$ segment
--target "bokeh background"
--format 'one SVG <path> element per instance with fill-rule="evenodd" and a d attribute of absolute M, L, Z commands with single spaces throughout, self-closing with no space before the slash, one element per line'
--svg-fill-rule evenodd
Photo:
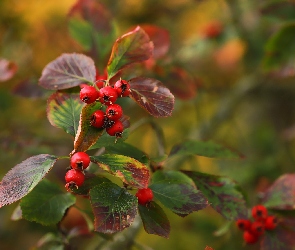
<path fill-rule="evenodd" d="M 165 152 L 168 153 L 172 146 L 188 138 L 215 140 L 241 153 L 244 157 L 240 160 L 229 161 L 208 159 L 203 157 L 192 157 L 173 162 L 168 167 L 172 169 L 192 169 L 208 173 L 228 176 L 236 180 L 243 189 L 250 207 L 259 203 L 260 194 L 269 187 L 274 180 L 284 173 L 294 172 L 295 156 L 294 152 L 295 124 L 295 96 L 294 59 L 290 56 L 274 69 L 265 68 L 266 45 L 274 33 L 284 24 L 295 20 L 295 7 L 292 1 L 244 0 L 120 0 L 101 0 L 116 21 L 118 35 L 122 35 L 136 25 L 149 24 L 157 25 L 170 33 L 170 46 L 167 55 L 146 71 L 146 75 L 157 76 L 165 84 L 174 91 L 177 99 L 172 117 L 157 119 L 154 122 L 163 128 L 166 144 Z M 45 65 L 63 53 L 79 52 L 84 53 L 82 47 L 70 36 L 68 26 L 68 13 L 76 0 L 49 1 L 37 0 L 0 0 L 0 57 L 16 62 L 18 69 L 16 75 L 11 79 L 0 84 L 0 178 L 14 166 L 32 155 L 43 153 L 66 155 L 72 150 L 72 139 L 62 131 L 51 126 L 46 117 L 46 100 L 51 92 L 43 90 L 36 84 Z M 166 210 L 172 226 L 170 239 L 164 239 L 157 236 L 148 235 L 142 228 L 136 238 L 136 244 L 131 249 L 178 249 L 182 250 L 203 249 L 208 245 L 216 249 L 256 249 L 243 245 L 241 233 L 212 209 L 209 208 L 190 215 L 183 219 Z M 44 227 L 36 223 L 23 220 L 12 221 L 11 217 L 18 204 L 13 204 L 0 209 L 0 249 L 37 249 L 39 239 L 48 232 L 57 233 L 57 227 Z M 157 140 L 151 126 L 143 125 L 133 132 L 127 141 L 153 156 L 157 154 L 156 149 Z M 75 249 L 99 249 L 100 235 L 75 239 Z M 127 100 L 124 112 L 131 117 L 131 124 L 149 115 Z M 61 162 L 54 167 L 48 178 L 53 179 L 62 186 L 66 162 Z M 283 46 L 280 50 L 285 50 L 291 56 L 293 48 Z M 78 215 L 72 212 L 72 216 L 77 219 Z"/>

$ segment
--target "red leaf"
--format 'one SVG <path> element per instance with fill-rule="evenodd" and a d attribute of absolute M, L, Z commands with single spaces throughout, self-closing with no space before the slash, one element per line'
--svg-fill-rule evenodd
<path fill-rule="evenodd" d="M 141 106 L 145 109 L 152 115 L 156 117 L 166 117 L 171 115 L 174 107 L 174 97 L 171 93 L 168 88 L 166 88 L 160 81 L 150 78 L 138 77 L 130 80 L 129 83 L 132 91 L 130 97 L 134 100 Z"/>
<path fill-rule="evenodd" d="M 46 90 L 37 85 L 38 81 L 35 79 L 26 79 L 15 85 L 12 91 L 12 93 L 18 96 L 19 96 L 27 98 L 31 98 L 35 99 L 40 98 L 45 96 Z"/>
<path fill-rule="evenodd" d="M 45 66 L 43 70 L 41 78 L 39 80 L 39 84 L 46 89 L 50 89 L 54 90 L 59 89 L 65 89 L 77 86 L 85 82 L 94 83 L 96 74 L 96 69 L 93 60 L 85 55 L 81 54 L 71 53 L 73 54 L 63 54 L 59 57 Z"/>
<path fill-rule="evenodd" d="M 13 77 L 17 70 L 17 65 L 14 63 L 5 59 L 0 59 L 0 82 L 3 82 L 8 80 L 12 78 Z"/>

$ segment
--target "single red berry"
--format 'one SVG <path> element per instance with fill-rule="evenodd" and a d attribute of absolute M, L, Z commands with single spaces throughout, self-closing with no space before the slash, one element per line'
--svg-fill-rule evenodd
<path fill-rule="evenodd" d="M 138 189 L 137 194 L 136 192 L 136 196 L 138 199 L 138 203 L 142 205 L 146 205 L 149 202 L 153 200 L 153 193 L 151 189 L 149 188 L 145 188 L 141 189 Z"/>
<path fill-rule="evenodd" d="M 257 242 L 259 238 L 259 236 L 255 235 L 249 231 L 245 231 L 243 234 L 243 238 L 246 243 L 249 244 L 253 244 Z"/>
<path fill-rule="evenodd" d="M 123 97 L 129 96 L 129 95 L 131 91 L 130 92 L 130 87 L 129 83 L 125 80 L 120 80 L 122 79 L 118 80 L 114 85 L 114 88 L 117 92 L 118 96 Z"/>
<path fill-rule="evenodd" d="M 275 229 L 278 223 L 277 218 L 274 216 L 268 216 L 265 220 L 264 226 L 266 230 L 271 230 Z"/>
<path fill-rule="evenodd" d="M 252 215 L 255 220 L 262 220 L 266 218 L 268 213 L 267 214 L 267 210 L 265 206 L 261 205 L 257 205 L 252 208 Z"/>
<path fill-rule="evenodd" d="M 70 164 L 73 169 L 76 169 L 81 171 L 85 169 L 89 166 L 90 162 L 90 158 L 88 154 L 84 152 L 78 152 L 73 155 L 72 156 L 70 160 Z"/>
<path fill-rule="evenodd" d="M 95 87 L 91 86 L 86 86 L 82 88 L 80 92 L 80 99 L 84 102 L 88 104 L 95 102 L 99 97 L 99 93 L 96 89 Z"/>
<path fill-rule="evenodd" d="M 104 85 L 105 80 L 107 80 L 108 76 L 106 69 L 103 74 L 100 74 L 97 68 L 96 70 L 96 85 L 98 88 L 102 88 Z"/>
<path fill-rule="evenodd" d="M 251 226 L 251 221 L 247 219 L 238 219 L 236 222 L 237 227 L 241 230 L 246 231 L 244 230 L 249 230 Z"/>
<path fill-rule="evenodd" d="M 99 98 L 100 102 L 106 105 L 110 105 L 116 102 L 117 98 L 117 93 L 115 89 L 109 86 L 108 86 L 101 88 L 99 92 Z"/>
<path fill-rule="evenodd" d="M 111 104 L 113 105 L 109 105 L 106 110 L 106 115 L 109 119 L 115 121 L 122 117 L 123 112 L 122 107 L 120 105 L 116 104 Z"/>
<path fill-rule="evenodd" d="M 85 177 L 83 173 L 83 172 L 80 171 L 75 169 L 69 169 L 71 170 L 67 171 L 65 176 L 66 186 L 67 189 L 72 186 L 79 187 L 84 183 Z"/>
<path fill-rule="evenodd" d="M 105 122 L 106 118 L 105 114 L 102 110 L 98 110 L 96 111 L 92 114 L 92 115 L 90 123 L 93 127 L 100 128 L 104 127 Z"/>
<path fill-rule="evenodd" d="M 121 137 L 124 129 L 122 122 L 119 120 L 115 121 L 114 122 L 111 126 L 106 128 L 106 132 L 111 136 Z"/>
<path fill-rule="evenodd" d="M 260 221 L 254 221 L 251 225 L 251 226 L 250 230 L 252 234 L 259 236 L 263 234 L 265 229 L 264 228 L 264 223 L 263 223 Z"/>

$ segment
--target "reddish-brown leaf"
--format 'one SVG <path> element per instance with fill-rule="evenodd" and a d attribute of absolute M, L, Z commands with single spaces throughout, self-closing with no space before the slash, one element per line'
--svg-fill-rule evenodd
<path fill-rule="evenodd" d="M 129 83 L 132 91 L 131 92 L 130 97 L 138 103 L 142 107 L 147 110 L 150 114 L 156 117 L 166 117 L 171 115 L 174 107 L 174 97 L 171 93 L 168 88 L 167 88 L 159 81 L 155 79 L 142 77 L 137 77 L 130 80 Z"/>
<path fill-rule="evenodd" d="M 17 65 L 13 62 L 9 61 L 5 59 L 0 59 L 0 82 L 3 82 L 8 80 L 12 78 L 13 77 L 17 70 Z"/>
<path fill-rule="evenodd" d="M 38 85 L 38 83 L 37 79 L 27 79 L 20 82 L 16 85 L 14 87 L 12 91 L 12 93 L 18 96 L 35 99 L 45 97 L 46 93 L 46 90 L 42 88 Z"/>

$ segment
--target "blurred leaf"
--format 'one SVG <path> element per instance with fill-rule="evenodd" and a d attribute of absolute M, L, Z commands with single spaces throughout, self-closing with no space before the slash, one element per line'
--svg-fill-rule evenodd
<path fill-rule="evenodd" d="M 48 233 L 43 236 L 39 240 L 37 244 L 37 249 L 40 250 L 54 249 L 55 250 L 64 250 L 63 240 L 62 242 L 61 236 L 58 236 L 52 233 Z"/>
<path fill-rule="evenodd" d="M 14 76 L 17 71 L 17 65 L 15 63 L 2 58 L 0 58 L 0 82 L 2 82 L 6 81 L 10 79 Z"/>
<path fill-rule="evenodd" d="M 47 89 L 57 90 L 58 89 L 65 89 L 77 86 L 83 83 L 94 83 L 96 74 L 96 69 L 93 61 L 91 58 L 84 55 L 75 53 L 69 54 L 64 53 L 56 59 L 46 65 L 42 72 L 42 76 L 39 80 L 39 84 L 43 87 Z"/>
<path fill-rule="evenodd" d="M 285 21 L 290 20 L 294 20 L 295 18 L 295 3 L 285 0 L 284 0 L 276 2 L 277 1 L 267 1 L 266 3 L 260 10 L 264 17 L 270 17 L 276 19 L 280 19 L 285 22 Z"/>
<path fill-rule="evenodd" d="M 204 141 L 188 140 L 184 142 L 173 146 L 173 147 L 170 152 L 169 157 L 176 155 L 195 155 L 213 158 L 234 159 L 240 158 L 239 154 L 224 147 L 214 142 L 210 141 Z"/>
<path fill-rule="evenodd" d="M 271 185 L 265 193 L 262 202 L 265 206 L 271 209 L 284 210 L 291 210 L 295 209 L 295 174 L 284 174 L 275 181 L 272 186 Z"/>
<path fill-rule="evenodd" d="M 213 233 L 214 236 L 219 237 L 224 235 L 230 231 L 232 223 L 231 221 L 226 221 L 222 226 Z"/>
<path fill-rule="evenodd" d="M 40 154 L 29 158 L 14 167 L 5 175 L 0 183 L 0 207 L 10 204 L 22 198 L 32 191 L 35 186 L 40 182 L 51 169 L 58 158 L 56 156 L 45 154 Z"/>
<path fill-rule="evenodd" d="M 65 193 L 64 191 L 59 188 L 59 186 L 45 179 L 37 185 L 32 192 L 25 197 L 21 200 L 20 205 L 22 210 L 23 218 L 30 221 L 34 221 L 40 223 L 44 225 L 49 225 L 56 224 L 61 221 L 67 209 L 71 206 L 75 204 L 76 200 L 75 196 L 69 193 Z"/>
<path fill-rule="evenodd" d="M 169 238 L 170 230 L 170 223 L 165 213 L 161 207 L 156 203 L 152 201 L 145 205 L 147 206 L 139 205 L 138 207 L 145 231 L 149 234 L 153 234 L 161 236 L 167 238 Z"/>
<path fill-rule="evenodd" d="M 211 206 L 219 213 L 229 220 L 236 220 L 240 218 L 248 218 L 248 212 L 244 198 L 242 194 L 239 190 L 240 188 L 235 181 L 227 177 L 212 175 L 198 172 L 190 171 L 181 171 L 185 174 L 191 178 L 194 182 L 198 189 L 200 189 L 207 198 Z"/>
<path fill-rule="evenodd" d="M 273 69 L 281 67 L 288 63 L 290 60 L 294 60 L 295 49 L 295 45 L 293 41 L 295 41 L 295 23 L 288 23 L 281 27 L 267 42 L 265 48 L 265 53 L 263 61 L 264 67 L 267 69 Z"/>
<path fill-rule="evenodd" d="M 110 79 L 120 70 L 129 65 L 133 63 L 140 62 L 144 61 L 148 59 L 152 56 L 153 48 L 153 44 L 150 40 L 148 36 L 138 25 L 133 31 L 129 32 L 118 38 L 113 46 L 110 58 L 107 66 L 107 70 L 109 79 Z"/>
<path fill-rule="evenodd" d="M 22 211 L 20 205 L 18 205 L 14 210 L 12 214 L 10 219 L 13 221 L 16 221 L 22 219 Z"/>
<path fill-rule="evenodd" d="M 46 90 L 42 88 L 38 85 L 38 83 L 37 79 L 33 78 L 31 78 L 29 79 L 23 80 L 13 87 L 12 93 L 18 96 L 19 96 L 27 98 L 41 98 L 46 96 Z"/>
<path fill-rule="evenodd" d="M 152 115 L 156 117 L 166 117 L 171 115 L 174 107 L 174 97 L 171 93 L 168 88 L 167 88 L 159 81 L 155 79 L 142 77 L 137 77 L 130 80 L 129 82 L 131 90 L 131 94 L 130 97 L 135 101 L 143 108 L 149 112 Z"/>
<path fill-rule="evenodd" d="M 125 183 L 133 187 L 138 188 L 145 188 L 148 186 L 150 174 L 149 173 L 149 169 L 145 165 L 138 161 L 130 157 L 114 154 L 105 154 L 100 156 L 92 156 L 91 161 L 97 164 L 101 168 L 106 171 L 121 179 Z"/>
<path fill-rule="evenodd" d="M 103 129 L 99 129 L 94 127 L 90 125 L 92 114 L 97 110 L 101 109 L 102 107 L 101 103 L 100 102 L 96 102 L 91 104 L 86 105 L 83 107 L 80 115 L 80 119 L 77 133 L 75 138 L 74 145 L 74 149 L 72 153 L 85 151 L 89 149 L 92 145 L 94 145 L 103 132 Z"/>
<path fill-rule="evenodd" d="M 80 99 L 79 94 L 70 94 L 61 92 L 57 92 L 52 94 L 49 98 L 47 102 L 47 116 L 50 123 L 54 126 L 62 129 L 69 134 L 75 137 L 78 127 L 80 118 L 80 114 L 84 104 Z"/>
<path fill-rule="evenodd" d="M 113 233 L 121 231 L 126 228 L 130 226 L 134 219 L 136 215 L 137 211 L 137 201 L 136 197 L 130 194 L 125 188 L 121 188 L 113 183 L 104 183 L 98 186 L 97 186 L 90 190 L 90 195 L 91 203 L 93 211 L 95 218 L 95 231 L 103 233 Z"/>
<path fill-rule="evenodd" d="M 155 198 L 159 200 L 163 205 L 170 209 L 175 213 L 183 217 L 195 211 L 198 211 L 207 207 L 208 203 L 206 199 L 201 192 L 197 190 L 192 180 L 182 173 L 177 171 L 170 171 L 164 172 L 160 170 L 154 173 L 152 179 L 152 183 L 150 186 L 154 194 Z"/>

